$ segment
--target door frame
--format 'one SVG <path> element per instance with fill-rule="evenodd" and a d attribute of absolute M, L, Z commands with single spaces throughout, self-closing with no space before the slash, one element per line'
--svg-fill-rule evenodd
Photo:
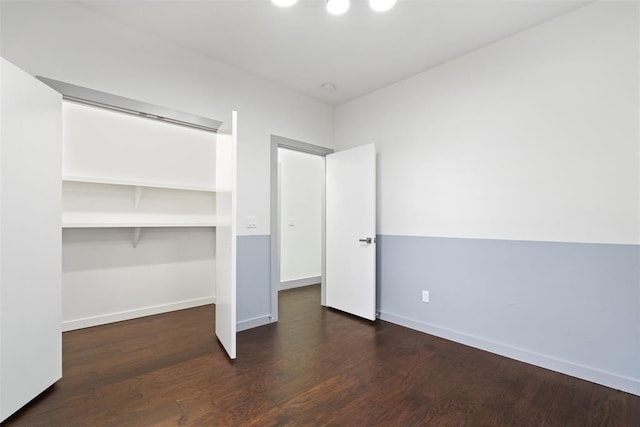
<path fill-rule="evenodd" d="M 280 252 L 281 245 L 280 238 L 280 220 L 279 203 L 280 189 L 278 159 L 278 148 L 282 148 L 319 156 L 323 157 L 334 152 L 335 150 L 272 134 L 271 139 L 270 192 L 271 198 L 270 202 L 271 206 L 270 213 L 270 229 L 271 235 L 270 244 L 271 276 L 270 280 L 271 310 L 271 322 L 278 322 L 278 294 L 280 286 L 280 265 L 281 261 Z M 322 234 L 321 241 L 323 246 L 321 251 L 322 255 L 321 286 L 321 304 L 325 306 L 325 254 L 324 250 L 325 240 L 325 223 L 324 184 L 322 190 Z"/>

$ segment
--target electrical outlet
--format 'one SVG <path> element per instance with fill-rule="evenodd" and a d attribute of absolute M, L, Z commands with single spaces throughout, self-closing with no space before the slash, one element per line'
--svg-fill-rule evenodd
<path fill-rule="evenodd" d="M 427 303 L 431 302 L 430 301 L 429 291 L 425 290 L 423 290 L 422 293 L 422 302 Z"/>

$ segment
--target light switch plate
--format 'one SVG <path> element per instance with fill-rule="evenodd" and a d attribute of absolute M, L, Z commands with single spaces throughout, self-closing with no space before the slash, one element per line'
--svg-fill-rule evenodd
<path fill-rule="evenodd" d="M 257 220 L 256 216 L 247 216 L 246 219 L 247 224 L 246 227 L 249 228 L 257 228 Z"/>

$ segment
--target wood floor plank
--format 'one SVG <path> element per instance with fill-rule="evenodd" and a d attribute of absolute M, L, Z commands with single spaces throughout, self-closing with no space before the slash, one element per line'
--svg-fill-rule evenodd
<path fill-rule="evenodd" d="M 2 424 L 8 426 L 302 426 L 314 425 L 447 426 L 640 426 L 640 397 L 638 397 L 381 321 L 371 322 L 320 306 L 320 290 L 317 285 L 280 292 L 280 323 L 238 333 L 238 360 L 229 361 L 214 335 L 214 306 L 207 306 L 70 332 L 63 334 L 63 379 Z"/>

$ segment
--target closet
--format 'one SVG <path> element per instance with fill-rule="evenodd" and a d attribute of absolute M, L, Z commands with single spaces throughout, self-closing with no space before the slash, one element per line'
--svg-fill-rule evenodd
<path fill-rule="evenodd" d="M 215 291 L 216 161 L 216 133 L 70 101 L 63 102 L 62 221 L 63 232 L 62 253 L 63 331 L 178 309 L 213 303 Z"/>
<path fill-rule="evenodd" d="M 61 377 L 61 332 L 216 302 L 216 334 L 231 358 L 235 358 L 235 241 L 236 229 L 235 194 L 236 112 L 229 123 L 178 112 L 149 104 L 41 77 L 36 79 L 2 60 L 2 125 L 0 231 L 1 322 L 0 349 L 0 421 L 7 417 Z"/>

